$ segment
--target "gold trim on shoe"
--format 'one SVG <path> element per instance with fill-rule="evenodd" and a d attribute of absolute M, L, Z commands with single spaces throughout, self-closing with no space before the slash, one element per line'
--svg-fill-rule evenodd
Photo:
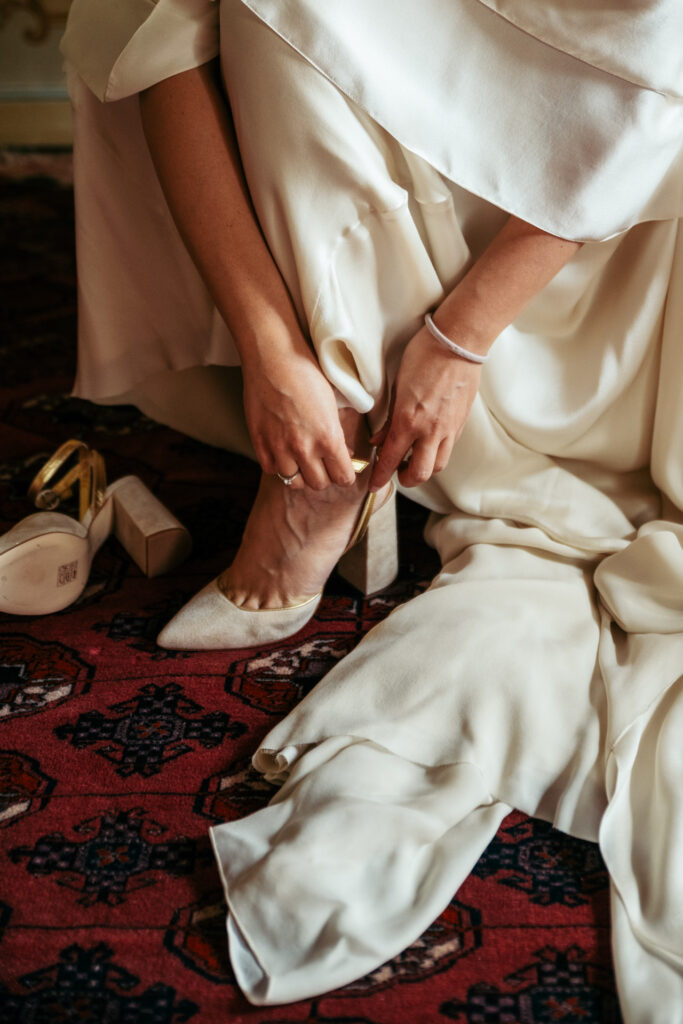
<path fill-rule="evenodd" d="M 298 609 L 321 597 L 322 590 L 311 596 L 298 600 L 293 603 L 275 608 L 248 608 L 236 604 L 227 594 L 222 581 L 222 573 L 216 580 L 217 587 L 221 593 L 230 603 L 237 610 L 241 612 L 258 613 L 266 613 L 276 611 L 286 611 Z"/>
<path fill-rule="evenodd" d="M 103 504 L 106 490 L 106 474 L 104 461 L 99 453 L 80 440 L 72 439 L 63 443 L 46 462 L 33 479 L 28 490 L 28 496 L 39 509 L 54 511 L 64 499 L 70 497 L 75 483 L 79 483 L 79 518 L 82 522 L 89 510 L 94 515 Z M 51 487 L 46 486 L 75 452 L 78 452 L 78 461 L 64 476 Z"/>
<path fill-rule="evenodd" d="M 370 519 L 372 515 L 376 500 L 376 492 L 372 492 L 367 494 L 360 512 L 355 528 L 343 554 L 345 554 L 359 542 L 366 533 Z M 393 491 L 393 483 L 391 488 L 386 500 L 390 500 L 391 494 Z"/>

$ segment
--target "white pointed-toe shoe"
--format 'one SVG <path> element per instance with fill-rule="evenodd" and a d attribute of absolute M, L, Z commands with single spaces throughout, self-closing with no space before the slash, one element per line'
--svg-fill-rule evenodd
<path fill-rule="evenodd" d="M 203 650 L 245 648 L 277 641 L 298 632 L 314 615 L 322 596 L 321 592 L 297 604 L 277 609 L 244 609 L 233 602 L 222 592 L 217 577 L 196 594 L 166 625 L 157 638 L 157 644 L 164 648 L 174 650 Z"/>
<path fill-rule="evenodd" d="M 94 555 L 112 531 L 146 575 L 153 576 L 169 570 L 189 554 L 192 539 L 186 529 L 158 500 L 136 476 L 126 476 L 107 486 L 102 456 L 79 440 L 69 440 L 60 446 L 38 473 L 30 485 L 29 496 L 42 511 L 26 517 L 0 538 L 0 612 L 19 615 L 43 615 L 59 611 L 74 602 L 85 589 Z M 79 519 L 54 511 L 62 499 L 70 495 L 75 485 L 79 487 Z M 58 474 L 70 461 L 74 464 L 57 480 Z"/>
<path fill-rule="evenodd" d="M 305 626 L 316 613 L 323 591 L 282 608 L 253 610 L 238 606 L 223 593 L 218 576 L 194 596 L 166 625 L 157 638 L 158 645 L 166 649 L 185 650 L 202 650 L 247 648 L 278 641 L 292 636 Z M 374 509 L 376 494 L 367 495 L 352 537 L 337 565 L 339 573 L 366 596 L 391 585 L 398 572 L 395 489 L 392 484 L 387 498 L 378 509 Z M 355 472 L 361 472 L 369 463 L 354 459 Z"/>

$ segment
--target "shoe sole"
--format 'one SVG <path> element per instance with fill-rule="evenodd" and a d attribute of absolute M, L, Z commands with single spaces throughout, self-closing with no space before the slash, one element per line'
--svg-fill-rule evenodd
<path fill-rule="evenodd" d="M 45 615 L 61 610 L 76 600 L 84 589 L 89 575 L 91 559 L 87 539 L 70 535 L 53 533 L 29 539 L 0 554 L 0 611 L 16 615 Z"/>

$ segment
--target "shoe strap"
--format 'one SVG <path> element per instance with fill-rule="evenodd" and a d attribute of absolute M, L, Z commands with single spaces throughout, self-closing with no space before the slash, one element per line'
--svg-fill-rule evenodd
<path fill-rule="evenodd" d="M 373 512 L 376 499 L 376 493 L 372 492 L 367 494 L 361 509 L 359 517 L 352 535 L 343 553 L 344 555 L 362 539 L 366 532 Z"/>
<path fill-rule="evenodd" d="M 28 490 L 28 495 L 37 507 L 46 510 L 55 510 L 62 500 L 71 496 L 74 484 L 79 483 L 79 521 L 83 520 L 89 511 L 93 514 L 101 507 L 106 489 L 106 476 L 104 461 L 99 453 L 89 448 L 83 441 L 72 439 L 63 443 L 46 462 L 33 479 Z M 77 451 L 78 461 L 49 487 L 47 486 L 64 465 Z"/>
<path fill-rule="evenodd" d="M 366 532 L 374 509 L 376 498 L 376 492 L 366 494 L 358 519 L 350 539 L 343 553 L 345 554 L 360 541 Z M 369 466 L 374 464 L 376 460 L 376 449 L 373 448 L 370 460 L 352 458 L 352 463 L 357 475 L 361 473 Z"/>

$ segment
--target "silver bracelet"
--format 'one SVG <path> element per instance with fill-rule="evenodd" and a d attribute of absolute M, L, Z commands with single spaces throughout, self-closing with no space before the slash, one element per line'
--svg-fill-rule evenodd
<path fill-rule="evenodd" d="M 431 314 L 427 313 L 424 318 L 425 325 L 432 337 L 451 352 L 473 363 L 482 364 L 488 361 L 490 355 L 480 355 L 472 352 L 460 346 L 451 340 L 444 334 L 440 330 L 433 321 Z"/>

